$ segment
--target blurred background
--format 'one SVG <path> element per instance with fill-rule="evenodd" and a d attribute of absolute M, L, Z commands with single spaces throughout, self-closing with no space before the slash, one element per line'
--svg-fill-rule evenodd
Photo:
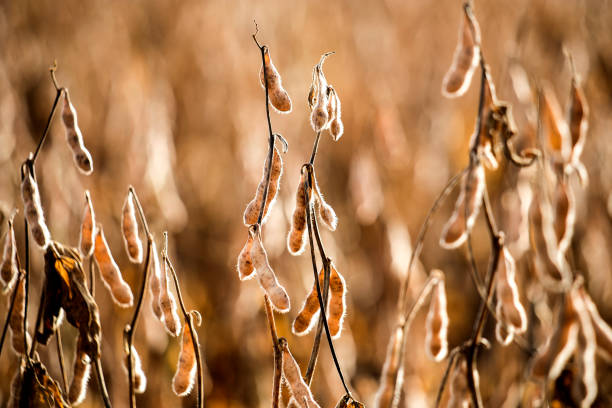
<path fill-rule="evenodd" d="M 289 115 L 272 114 L 272 127 L 289 141 L 280 193 L 264 231 L 264 244 L 281 284 L 287 287 L 293 306 L 289 313 L 276 316 L 279 335 L 287 337 L 294 356 L 305 371 L 314 335 L 295 337 L 289 328 L 313 282 L 309 256 L 292 257 L 286 250 L 286 240 L 301 164 L 309 159 L 314 138 L 307 103 L 312 69 L 323 52 L 336 51 L 323 68 L 341 98 L 345 135 L 336 143 L 324 133 L 316 163 L 319 186 L 340 217 L 337 232 L 322 231 L 327 251 L 348 283 L 346 328 L 335 346 L 344 373 L 357 398 L 372 407 L 395 315 L 398 291 L 410 257 L 412 245 L 426 213 L 447 180 L 467 164 L 469 142 L 477 112 L 478 86 L 473 85 L 463 98 L 448 100 L 440 94 L 442 79 L 451 62 L 462 12 L 460 1 L 415 2 L 394 0 L 376 2 L 190 1 L 21 1 L 0 2 L 0 206 L 3 216 L 0 232 L 6 231 L 8 214 L 22 207 L 19 191 L 19 167 L 41 136 L 55 95 L 48 68 L 57 59 L 59 85 L 69 88 L 85 141 L 94 158 L 94 174 L 85 177 L 76 171 L 58 114 L 36 165 L 43 206 L 54 240 L 77 246 L 85 189 L 90 190 L 96 213 L 127 283 L 137 292 L 143 271 L 129 262 L 120 237 L 121 210 L 129 184 L 135 187 L 159 247 L 163 231 L 169 231 L 169 251 L 179 275 L 187 307 L 200 311 L 204 322 L 198 330 L 206 363 L 205 398 L 207 407 L 270 407 L 273 369 L 272 349 L 263 306 L 262 290 L 255 281 L 240 282 L 235 269 L 236 258 L 248 234 L 241 217 L 261 178 L 268 140 L 263 89 L 259 86 L 260 54 L 251 37 L 257 20 L 259 41 L 268 46 L 294 107 Z M 484 53 L 500 98 L 512 103 L 522 144 L 528 145 L 529 114 L 534 108 L 525 85 L 548 81 L 565 108 L 568 100 L 571 75 L 563 50 L 572 52 L 592 111 L 583 160 L 591 178 L 588 188 L 577 187 L 577 222 L 571 251 L 575 268 L 588 274 L 587 286 L 606 320 L 612 321 L 611 245 L 612 241 L 612 145 L 607 141 L 612 124 L 612 6 L 609 1 L 475 1 L 475 14 L 481 26 Z M 438 246 L 439 234 L 453 207 L 455 192 L 435 217 L 417 269 L 409 284 L 414 294 L 421 288 L 426 272 L 437 267 L 446 273 L 450 317 L 449 340 L 451 348 L 468 338 L 478 305 L 478 296 L 468 274 L 465 250 L 445 251 Z M 148 296 L 135 340 L 149 381 L 146 392 L 138 397 L 139 406 L 194 406 L 195 393 L 181 400 L 170 391 L 180 345 L 152 315 Z M 518 406 L 527 359 L 515 345 L 503 349 L 492 340 L 493 347 L 479 356 L 481 387 L 486 407 Z M 103 365 L 113 406 L 127 407 L 127 376 L 123 367 L 122 330 L 133 312 L 116 307 L 98 279 L 96 300 L 101 310 Z M 429 361 L 424 352 L 424 310 L 410 328 L 402 407 L 432 406 L 446 364 Z M 516 188 L 517 170 L 504 166 L 486 176 L 500 227 L 511 232 L 520 221 L 520 199 Z M 332 407 L 344 393 L 324 341 L 311 390 L 322 407 Z M 41 250 L 34 248 L 29 319 L 33 326 L 43 278 Z M 1 402 L 6 403 L 17 359 L 6 347 L 0 359 Z M 483 220 L 477 221 L 473 242 L 477 264 L 483 272 L 491 250 Z M 599 364 L 601 407 L 611 403 L 610 366 Z M 38 352 L 54 378 L 60 378 L 53 341 Z M 63 325 L 65 355 L 71 378 L 75 330 Z M 96 381 L 92 378 L 84 407 L 101 407 Z M 530 278 L 517 250 L 521 296 L 526 302 L 525 283 Z M 19 252 L 23 258 L 23 225 L 17 222 Z M 485 336 L 493 340 L 493 324 L 488 324 Z M 0 315 L 6 316 L 5 301 L 0 301 Z M 520 233 L 510 234 L 512 242 L 519 241 Z"/>

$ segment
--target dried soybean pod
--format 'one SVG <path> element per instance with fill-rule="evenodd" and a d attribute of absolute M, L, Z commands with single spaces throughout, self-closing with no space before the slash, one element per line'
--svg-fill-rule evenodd
<path fill-rule="evenodd" d="M 447 249 L 451 249 L 459 247 L 466 239 L 474 224 L 481 206 L 485 185 L 485 173 L 482 164 L 477 164 L 462 177 L 461 190 L 451 217 L 444 227 L 440 241 L 440 245 Z M 466 204 L 466 196 L 467 198 L 467 209 L 465 208 Z"/>
<path fill-rule="evenodd" d="M 577 315 L 580 326 L 577 345 L 574 356 L 574 363 L 577 367 L 577 375 L 572 385 L 572 393 L 575 399 L 579 401 L 582 408 L 590 408 L 596 397 L 598 389 L 596 377 L 596 336 L 590 315 L 578 287 L 574 287 L 570 293 Z"/>
<path fill-rule="evenodd" d="M 121 307 L 131 307 L 133 303 L 133 295 L 130 286 L 124 280 L 121 274 L 120 270 L 112 256 L 111 252 L 103 232 L 102 225 L 98 224 L 96 230 L 96 234 L 94 252 L 94 257 L 101 275 L 101 277 L 107 289 L 110 293 L 114 301 Z"/>
<path fill-rule="evenodd" d="M 464 356 L 460 355 L 456 362 L 450 378 L 450 382 L 449 386 L 450 396 L 447 404 L 447 408 L 464 408 L 471 407 L 471 400 L 467 380 L 467 363 Z"/>
<path fill-rule="evenodd" d="M 327 228 L 331 230 L 331 231 L 335 231 L 337 227 L 338 219 L 334 210 L 324 199 L 322 194 L 320 191 L 316 178 L 313 173 L 313 175 L 315 198 L 317 204 L 316 209 L 319 216 Z"/>
<path fill-rule="evenodd" d="M 177 365 L 177 369 L 173 379 L 172 387 L 175 394 L 182 397 L 190 393 L 195 381 L 196 367 L 195 351 L 189 326 L 186 322 L 183 326 L 183 330 L 181 348 Z"/>
<path fill-rule="evenodd" d="M 307 193 L 305 184 L 307 176 L 307 173 L 303 171 L 301 175 L 296 194 L 296 206 L 293 213 L 291 227 L 287 241 L 289 253 L 293 255 L 298 255 L 302 253 L 305 248 L 306 242 L 306 214 L 309 198 L 311 195 L 309 190 Z"/>
<path fill-rule="evenodd" d="M 85 190 L 85 199 L 86 199 L 81 227 L 79 245 L 80 252 L 83 257 L 87 257 L 92 255 L 94 247 L 95 226 L 96 224 L 95 215 L 89 191 Z"/>
<path fill-rule="evenodd" d="M 73 370 L 73 377 L 69 389 L 69 402 L 74 406 L 79 405 L 85 399 L 87 388 L 87 384 L 90 376 L 91 366 L 91 362 L 89 356 L 85 353 L 77 349 L 77 352 L 75 358 Z"/>
<path fill-rule="evenodd" d="M 250 253 L 253 265 L 256 271 L 259 282 L 261 286 L 270 298 L 272 305 L 278 312 L 284 313 L 290 310 L 290 300 L 288 295 L 283 286 L 279 284 L 274 272 L 269 263 L 268 258 L 262 243 L 259 231 L 254 239 Z"/>
<path fill-rule="evenodd" d="M 330 291 L 330 295 L 329 304 L 327 308 L 328 318 L 328 323 L 330 334 L 333 339 L 340 337 L 346 309 L 346 283 L 342 275 L 337 270 L 333 262 L 330 266 L 331 270 L 329 285 Z"/>
<path fill-rule="evenodd" d="M 464 11 L 459 30 L 459 38 L 451 66 L 443 79 L 442 90 L 442 94 L 449 98 L 459 97 L 464 94 L 469 87 L 475 70 L 479 62 L 480 56 L 480 31 L 479 26 L 472 13 L 470 6 L 467 3 L 463 5 Z"/>
<path fill-rule="evenodd" d="M 134 379 L 134 392 L 140 394 L 144 393 L 146 389 L 147 383 L 147 379 L 142 367 L 142 363 L 139 355 L 135 347 L 132 344 L 131 349 L 132 366 Z M 127 370 L 127 359 L 130 358 L 128 355 L 124 361 L 126 372 Z"/>
<path fill-rule="evenodd" d="M 14 303 L 14 307 L 9 319 L 9 327 L 11 330 L 12 349 L 18 356 L 26 353 L 24 349 L 24 328 L 23 321 L 25 317 L 25 295 L 26 297 L 25 289 L 25 271 L 22 270 L 17 282 L 17 286 L 15 290 L 17 291 Z M 25 333 L 27 345 L 28 349 L 31 342 L 29 333 Z M 8 302 L 7 308 L 10 308 L 11 297 L 10 296 L 6 298 Z"/>
<path fill-rule="evenodd" d="M 553 91 L 549 86 L 544 86 L 542 94 L 542 116 L 547 126 L 547 142 L 555 160 L 564 163 L 568 161 L 570 153 L 569 129 L 567 123 L 563 120 L 559 103 Z"/>
<path fill-rule="evenodd" d="M 320 64 L 315 67 L 316 77 L 318 92 L 316 103 L 311 114 L 311 124 L 315 132 L 319 132 L 323 130 L 328 126 L 330 118 L 328 111 L 329 98 L 328 95 L 328 85 L 324 75 Z"/>
<path fill-rule="evenodd" d="M 572 79 L 571 99 L 569 113 L 569 129 L 571 138 L 572 146 L 569 163 L 572 168 L 576 170 L 584 186 L 588 181 L 588 175 L 580 159 L 582 154 L 586 138 L 586 134 L 588 130 L 588 123 L 590 110 L 582 89 L 577 78 L 575 76 Z"/>
<path fill-rule="evenodd" d="M 296 335 L 301 336 L 306 334 L 311 331 L 320 312 L 320 305 L 318 301 L 318 297 L 316 285 L 314 282 L 313 286 L 300 311 L 294 321 L 292 327 L 292 332 Z M 319 273 L 319 283 L 322 288 L 324 282 L 324 271 L 323 267 Z"/>
<path fill-rule="evenodd" d="M 382 408 L 396 406 L 401 393 L 403 378 L 403 365 L 400 364 L 400 355 L 404 332 L 402 326 L 398 325 L 394 330 L 389 342 L 378 388 L 375 399 L 375 407 Z"/>
<path fill-rule="evenodd" d="M 32 175 L 33 169 L 31 173 L 26 164 L 24 171 L 24 176 L 21 188 L 23 204 L 24 204 L 24 213 L 34 240 L 41 248 L 45 249 L 50 241 L 50 233 L 46 224 L 42 207 L 38 186 Z"/>
<path fill-rule="evenodd" d="M 283 356 L 282 361 L 282 373 L 291 392 L 291 394 L 299 407 L 306 408 L 320 408 L 319 404 L 314 400 L 309 386 L 305 383 L 300 371 L 300 368 L 290 352 L 286 338 L 280 338 L 279 341 Z"/>
<path fill-rule="evenodd" d="M 271 207 L 275 201 L 280 184 L 280 179 L 282 175 L 283 165 L 282 159 L 278 150 L 275 145 L 273 152 L 272 166 L 270 168 L 270 181 L 265 205 L 261 223 L 264 224 L 269 213 Z M 244 213 L 244 224 L 247 226 L 258 223 L 257 222 L 263 199 L 264 192 L 267 179 L 266 171 L 268 164 L 267 158 L 263 168 L 262 179 L 259 184 L 254 198 L 247 206 Z"/>
<path fill-rule="evenodd" d="M 130 260 L 134 263 L 141 263 L 143 259 L 143 246 L 138 233 L 138 224 L 135 210 L 133 194 L 130 189 L 126 198 L 122 211 L 122 228 L 124 244 Z"/>
<path fill-rule="evenodd" d="M 341 103 L 337 93 L 335 89 L 330 86 L 329 87 L 331 90 L 330 104 L 332 111 L 332 115 L 330 115 L 330 133 L 334 141 L 338 141 L 343 134 L 344 128 L 343 123 L 341 117 Z"/>
<path fill-rule="evenodd" d="M 175 337 L 178 336 L 181 330 L 181 323 L 178 314 L 176 301 L 173 294 L 170 290 L 168 283 L 169 278 L 168 273 L 168 269 L 166 259 L 167 254 L 163 253 L 162 255 L 161 276 L 161 284 L 160 307 L 164 317 L 163 320 L 164 325 L 168 333 Z"/>
<path fill-rule="evenodd" d="M 580 291 L 586 308 L 590 315 L 595 334 L 598 351 L 603 357 L 609 361 L 612 361 L 612 329 L 610 326 L 600 315 L 596 305 L 585 290 L 581 287 Z"/>
<path fill-rule="evenodd" d="M 161 279 L 162 275 L 160 263 L 156 245 L 153 240 L 151 243 L 151 254 L 152 258 L 150 275 L 150 279 L 151 303 L 152 309 L 156 317 L 161 321 L 163 320 L 163 315 L 161 307 L 160 302 L 162 287 L 162 283 Z"/>
<path fill-rule="evenodd" d="M 260 78 L 261 84 L 265 89 L 266 79 L 267 79 L 269 94 L 269 100 L 273 107 L 280 113 L 287 113 L 291 112 L 292 106 L 290 97 L 282 85 L 282 80 L 278 71 L 272 62 L 269 50 L 267 46 L 263 46 L 264 54 L 264 64 L 260 71 Z M 265 68 L 265 79 L 264 76 L 264 66 Z"/>
<path fill-rule="evenodd" d="M 557 182 L 555 190 L 555 213 L 554 227 L 558 244 L 558 249 L 561 254 L 565 254 L 570 244 L 573 236 L 576 214 L 575 196 L 572 189 L 566 180 L 562 178 Z"/>
<path fill-rule="evenodd" d="M 91 174 L 93 170 L 93 163 L 90 152 L 85 147 L 81 131 L 78 125 L 77 114 L 75 109 L 70 100 L 68 89 L 64 89 L 64 103 L 62 117 L 66 132 L 66 138 L 69 146 L 73 152 L 73 157 L 76 165 L 81 172 L 87 175 Z"/>
<path fill-rule="evenodd" d="M 18 276 L 17 257 L 17 248 L 12 217 L 8 222 L 8 229 L 5 235 L 5 239 L 2 262 L 0 266 L 0 277 L 5 287 L 5 290 L 10 290 L 14 278 Z"/>
<path fill-rule="evenodd" d="M 437 276 L 435 285 L 433 289 L 431 302 L 426 321 L 426 338 L 425 340 L 427 353 L 431 359 L 438 362 L 445 358 L 448 352 L 448 342 L 447 337 L 449 320 L 447 310 L 447 301 L 445 289 L 445 277 L 441 270 L 435 270 L 431 272 Z"/>
<path fill-rule="evenodd" d="M 493 136 L 492 132 L 496 131 L 497 126 L 500 119 L 497 118 L 498 113 L 498 103 L 494 84 L 491 77 L 488 66 L 485 67 L 484 98 L 481 114 L 482 122 L 480 127 L 480 131 L 474 133 L 474 137 L 472 143 L 472 149 L 476 148 L 480 157 L 488 168 L 494 170 L 498 168 L 498 162 L 493 149 Z M 473 146 L 476 142 L 478 139 L 478 146 Z"/>
<path fill-rule="evenodd" d="M 519 334 L 524 333 L 527 328 L 527 319 L 525 310 L 520 301 L 516 279 L 516 265 L 514 259 L 506 247 L 501 247 L 500 252 L 496 275 L 496 288 L 497 300 L 496 313 L 499 320 L 496 325 L 496 336 L 499 342 L 503 345 L 508 345 L 513 340 L 514 334 Z"/>
<path fill-rule="evenodd" d="M 250 253 L 253 241 L 253 238 L 249 232 L 247 240 L 238 257 L 237 266 L 238 275 L 240 280 L 247 280 L 252 278 L 255 276 L 253 272 L 255 271 L 252 262 Z"/>

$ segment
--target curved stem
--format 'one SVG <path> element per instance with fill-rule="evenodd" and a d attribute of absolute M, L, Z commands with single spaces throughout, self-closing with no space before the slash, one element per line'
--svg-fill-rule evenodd
<path fill-rule="evenodd" d="M 48 117 L 46 125 L 42 136 L 38 144 L 32 157 L 32 161 L 35 162 L 38 155 L 46 139 L 53 119 L 56 112 L 59 100 L 64 90 L 63 88 L 57 88 L 57 85 L 54 79 L 54 84 L 56 87 L 56 94 L 55 99 L 53 103 L 51 111 Z M 53 80 L 55 75 L 52 75 Z"/>
<path fill-rule="evenodd" d="M 135 191 L 134 187 L 130 185 L 128 189 L 130 194 L 131 194 L 134 199 L 140 218 L 143 224 L 143 227 L 148 238 L 151 235 L 146 218 L 139 199 Z"/>
<path fill-rule="evenodd" d="M 129 403 L 131 408 L 136 407 L 136 402 L 134 384 L 133 359 L 132 349 L 133 345 L 133 337 L 136 326 L 142 305 L 147 285 L 150 266 L 151 252 L 153 241 L 152 235 L 148 234 L 147 239 L 147 248 L 144 266 L 143 278 L 140 293 L 138 299 L 131 322 L 124 329 L 125 351 L 127 355 L 128 376 L 129 382 Z M 146 220 L 144 220 L 144 216 L 142 216 L 144 225 L 146 225 Z M 139 204 L 138 202 L 139 211 L 142 211 Z"/>
<path fill-rule="evenodd" d="M 308 385 L 311 383 L 317 361 L 320 345 L 323 328 L 323 314 L 319 311 L 319 317 L 316 330 L 312 349 L 307 369 L 305 376 L 305 380 Z M 324 272 L 323 295 L 323 299 L 325 304 L 327 304 L 329 289 L 330 272 L 329 263 L 324 263 Z"/>
<path fill-rule="evenodd" d="M 312 151 L 311 156 L 309 163 L 312 166 L 314 166 L 314 164 L 318 148 L 318 146 L 320 139 L 321 131 L 318 131 L 316 135 L 315 140 Z"/>
<path fill-rule="evenodd" d="M 4 324 L 0 341 L 0 355 L 1 355 L 8 327 L 9 327 L 10 319 L 14 308 L 17 292 L 21 281 L 24 277 L 25 274 L 23 272 L 19 272 L 19 274 L 16 280 L 15 287 L 14 287 L 8 312 L 7 317 Z"/>
<path fill-rule="evenodd" d="M 268 295 L 264 295 L 265 310 L 273 344 L 274 362 L 275 362 L 274 369 L 273 387 L 272 408 L 280 408 L 280 391 L 282 367 L 282 353 L 279 344 L 279 339 L 277 334 L 273 311 Z"/>
<path fill-rule="evenodd" d="M 63 384 L 64 388 L 64 392 L 67 394 L 68 393 L 67 378 L 65 369 L 64 358 L 62 348 L 63 350 L 62 342 L 61 331 L 58 326 L 55 331 L 56 343 L 58 357 Z"/>

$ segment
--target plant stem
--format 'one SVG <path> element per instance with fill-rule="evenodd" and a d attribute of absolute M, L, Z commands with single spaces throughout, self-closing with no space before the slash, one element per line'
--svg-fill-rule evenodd
<path fill-rule="evenodd" d="M 282 367 L 282 353 L 279 344 L 279 339 L 277 333 L 273 310 L 268 295 L 264 295 L 265 310 L 268 323 L 273 344 L 274 362 L 275 362 L 274 369 L 273 387 L 272 408 L 280 408 L 280 391 Z"/>
<path fill-rule="evenodd" d="M 111 405 L 106 386 L 102 369 L 100 357 L 90 364 L 93 364 L 96 372 L 96 376 L 98 383 L 99 389 L 105 408 L 111 408 Z M 128 363 L 128 370 L 130 367 Z"/>
<path fill-rule="evenodd" d="M 67 380 L 65 368 L 63 352 L 62 349 L 63 349 L 62 342 L 61 331 L 58 326 L 55 331 L 56 339 L 57 352 L 59 361 L 60 369 L 65 393 L 67 394 L 68 392 Z"/>
<path fill-rule="evenodd" d="M 20 271 L 15 284 L 11 298 L 11 300 L 6 320 L 3 327 L 2 334 L 0 341 L 0 355 L 1 355 L 8 327 L 9 327 L 10 319 L 14 308 L 17 292 L 21 281 L 24 277 L 24 273 Z"/>

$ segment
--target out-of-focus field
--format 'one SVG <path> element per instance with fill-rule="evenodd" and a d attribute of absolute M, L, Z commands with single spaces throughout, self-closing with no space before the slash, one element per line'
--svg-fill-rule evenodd
<path fill-rule="evenodd" d="M 274 362 L 260 288 L 255 281 L 240 282 L 234 265 L 247 234 L 241 217 L 260 180 L 267 147 L 267 128 L 263 91 L 259 84 L 260 54 L 251 37 L 257 20 L 260 42 L 267 44 L 294 104 L 290 115 L 272 114 L 272 125 L 289 143 L 279 197 L 263 233 L 271 264 L 292 299 L 292 311 L 276 317 L 280 336 L 287 336 L 293 354 L 305 371 L 313 336 L 295 337 L 290 326 L 313 281 L 310 257 L 288 255 L 286 241 L 301 164 L 308 160 L 314 138 L 306 100 L 313 67 L 325 51 L 337 52 L 325 62 L 325 75 L 341 96 L 345 134 L 336 144 L 325 133 L 316 162 L 319 186 L 340 217 L 338 231 L 322 233 L 328 252 L 348 282 L 348 309 L 345 330 L 335 345 L 344 373 L 358 398 L 371 407 L 393 325 L 401 277 L 405 274 L 413 241 L 428 210 L 447 180 L 468 163 L 468 145 L 477 114 L 478 81 L 463 98 L 448 100 L 440 94 L 441 81 L 452 59 L 462 10 L 460 1 L 425 2 L 394 0 L 375 2 L 337 1 L 235 1 L 20 1 L 0 2 L 0 205 L 3 215 L 2 234 L 12 208 L 22 208 L 19 192 L 19 165 L 35 147 L 45 125 L 55 93 L 47 68 L 57 59 L 59 83 L 69 89 L 86 143 L 94 158 L 94 175 L 84 177 L 75 170 L 58 114 L 37 165 L 42 201 L 54 240 L 77 246 L 84 190 L 90 190 L 96 212 L 127 282 L 137 293 L 143 271 L 129 263 L 120 236 L 121 209 L 129 184 L 136 188 L 159 246 L 164 229 L 170 232 L 170 249 L 188 306 L 200 311 L 204 320 L 199 332 L 206 363 L 205 397 L 208 408 L 270 406 Z M 565 107 L 571 76 L 563 48 L 572 52 L 592 112 L 583 159 L 590 176 L 589 188 L 577 188 L 577 222 L 571 253 L 574 269 L 586 272 L 588 288 L 605 319 L 612 322 L 611 246 L 612 242 L 612 50 L 612 6 L 607 1 L 520 1 L 475 2 L 475 13 L 481 26 L 484 52 L 500 98 L 512 103 L 520 132 L 526 127 L 528 107 L 518 101 L 510 77 L 512 67 L 523 67 L 533 84 L 548 81 Z M 449 340 L 452 347 L 468 339 L 479 301 L 470 278 L 464 249 L 448 252 L 437 245 L 441 228 L 453 208 L 454 193 L 435 219 L 421 256 L 422 269 L 412 277 L 411 287 L 418 291 L 427 269 L 439 268 L 446 272 L 450 319 Z M 169 337 L 153 316 L 147 300 L 135 340 L 149 381 L 146 393 L 138 396 L 139 406 L 194 406 L 194 394 L 181 401 L 170 388 L 179 350 L 179 340 Z M 487 407 L 516 406 L 526 359 L 515 345 L 503 349 L 492 340 L 493 348 L 479 355 L 481 388 Z M 127 376 L 123 368 L 122 331 L 133 311 L 117 308 L 98 279 L 96 297 L 101 313 L 103 363 L 113 407 L 127 407 Z M 404 406 L 431 406 L 446 364 L 428 361 L 423 346 L 425 312 L 421 312 L 411 328 L 407 349 Z M 489 189 L 501 229 L 512 230 L 517 221 L 516 169 L 504 168 L 488 174 Z M 332 407 L 343 394 L 327 345 L 324 341 L 312 388 L 322 407 Z M 41 250 L 32 248 L 30 328 L 34 322 L 43 276 Z M 6 403 L 17 358 L 5 347 L 0 360 L 1 404 Z M 483 220 L 477 222 L 473 241 L 478 266 L 484 271 L 489 256 L 489 243 Z M 54 378 L 60 379 L 53 341 L 38 351 Z M 599 364 L 600 396 L 611 403 L 610 366 Z M 75 331 L 64 324 L 64 345 L 68 368 L 72 366 Z M 102 406 L 94 378 L 83 407 Z M 23 258 L 23 225 L 19 221 L 16 234 Z M 529 273 L 519 259 L 519 283 Z M 493 340 L 493 325 L 489 324 L 484 335 Z M 2 323 L 7 310 L 3 298 L 0 313 Z"/>

